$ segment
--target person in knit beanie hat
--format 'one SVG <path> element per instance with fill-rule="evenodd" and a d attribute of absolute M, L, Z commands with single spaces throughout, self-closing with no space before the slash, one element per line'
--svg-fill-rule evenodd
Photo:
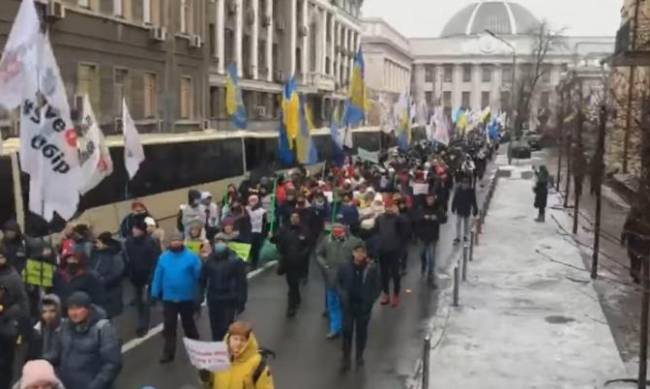
<path fill-rule="evenodd" d="M 64 386 L 55 374 L 53 366 L 47 360 L 33 360 L 26 363 L 23 368 L 21 379 L 14 385 L 13 389 L 64 389 Z"/>

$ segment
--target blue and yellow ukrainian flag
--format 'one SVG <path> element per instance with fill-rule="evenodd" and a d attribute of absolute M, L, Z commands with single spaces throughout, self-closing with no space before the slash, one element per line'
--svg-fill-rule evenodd
<path fill-rule="evenodd" d="M 282 105 L 283 121 L 284 127 L 288 138 L 289 146 L 292 150 L 294 147 L 294 142 L 299 134 L 301 125 L 300 122 L 300 99 L 297 90 L 297 84 L 294 76 L 286 84 L 284 88 Z"/>
<path fill-rule="evenodd" d="M 247 118 L 246 109 L 244 105 L 237 72 L 236 64 L 232 63 L 228 66 L 226 84 L 226 104 L 227 112 L 231 117 L 232 122 L 235 127 L 239 129 L 245 129 L 247 126 Z"/>
<path fill-rule="evenodd" d="M 294 162 L 294 155 L 292 151 L 286 129 L 284 123 L 284 114 L 279 122 L 278 133 L 278 158 L 283 166 L 288 167 L 292 166 Z"/>
<path fill-rule="evenodd" d="M 314 127 L 312 117 L 312 113 L 310 108 L 305 100 L 305 98 L 302 94 L 299 99 L 300 103 L 300 130 L 296 138 L 296 153 L 298 162 L 308 165 L 314 164 L 318 162 L 318 154 L 312 137 L 311 132 Z"/>
<path fill-rule="evenodd" d="M 346 101 L 343 120 L 343 125 L 346 127 L 354 127 L 359 125 L 364 121 L 367 102 L 365 79 L 365 64 L 362 51 L 360 47 L 355 57 L 351 75 L 349 95 L 348 100 Z"/>

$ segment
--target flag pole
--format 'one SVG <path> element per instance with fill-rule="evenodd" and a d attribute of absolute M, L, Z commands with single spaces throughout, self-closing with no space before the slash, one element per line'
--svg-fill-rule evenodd
<path fill-rule="evenodd" d="M 10 154 L 11 163 L 12 167 L 12 177 L 14 193 L 15 214 L 17 223 L 20 225 L 21 231 L 25 231 L 25 223 L 26 225 L 24 203 L 22 195 L 23 191 L 20 170 L 18 160 L 18 154 L 16 150 Z"/>

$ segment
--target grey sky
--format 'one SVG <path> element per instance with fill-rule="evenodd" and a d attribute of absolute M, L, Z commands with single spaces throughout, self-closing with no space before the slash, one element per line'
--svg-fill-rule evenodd
<path fill-rule="evenodd" d="M 624 0 L 512 0 L 530 9 L 539 19 L 547 19 L 556 28 L 567 27 L 570 35 L 609 35 L 614 36 L 620 23 L 620 10 Z M 364 0 L 363 17 L 381 17 L 407 37 L 428 37 L 437 36 L 448 19 L 456 12 L 468 4 L 476 2 L 476 0 Z"/>

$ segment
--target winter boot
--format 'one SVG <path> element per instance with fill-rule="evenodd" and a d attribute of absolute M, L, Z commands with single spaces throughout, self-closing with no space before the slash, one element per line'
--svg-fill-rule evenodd
<path fill-rule="evenodd" d="M 391 307 L 393 308 L 397 308 L 399 305 L 399 295 L 397 294 L 393 294 L 391 302 Z"/>

